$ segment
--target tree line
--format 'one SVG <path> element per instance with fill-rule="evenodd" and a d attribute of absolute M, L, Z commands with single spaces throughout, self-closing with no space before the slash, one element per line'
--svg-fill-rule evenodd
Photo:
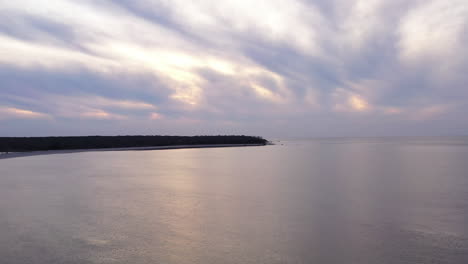
<path fill-rule="evenodd" d="M 62 137 L 0 137 L 0 152 L 13 152 L 32 151 L 55 150 L 89 149 L 98 148 L 117 148 L 140 147 L 165 146 L 184 145 L 203 145 L 226 144 L 259 144 L 264 145 L 268 143 L 268 140 L 255 136 L 233 135 L 203 136 L 158 136 L 155 135 L 151 136 L 84 136 Z"/>

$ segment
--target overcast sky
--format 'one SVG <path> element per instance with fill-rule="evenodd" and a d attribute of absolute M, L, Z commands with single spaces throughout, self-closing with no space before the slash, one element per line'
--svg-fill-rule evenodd
<path fill-rule="evenodd" d="M 468 0 L 195 0 L 0 0 L 0 136 L 159 134 L 247 134 L 278 138 L 287 137 L 438 135 L 468 135 Z"/>

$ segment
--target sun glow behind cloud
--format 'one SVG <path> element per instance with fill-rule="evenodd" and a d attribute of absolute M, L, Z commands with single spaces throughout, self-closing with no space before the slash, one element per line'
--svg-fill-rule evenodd
<path fill-rule="evenodd" d="M 24 109 L 20 109 L 12 107 L 0 107 L 0 119 L 17 119 L 15 118 L 24 119 L 44 119 L 51 118 L 46 114 L 32 111 Z"/>
<path fill-rule="evenodd" d="M 247 129 L 255 124 L 289 121 L 291 126 L 309 123 L 310 117 L 337 124 L 349 118 L 375 120 L 383 126 L 387 118 L 398 118 L 402 123 L 417 120 L 428 120 L 457 113 L 467 105 L 462 102 L 468 97 L 466 87 L 467 79 L 463 72 L 468 63 L 466 43 L 468 4 L 464 0 L 398 1 L 375 0 L 337 1 L 223 1 L 206 0 L 194 2 L 145 0 L 123 1 L 18 0 L 0 3 L 0 74 L 5 71 L 0 89 L 0 105 L 5 105 L 0 118 L 48 118 L 60 124 L 61 119 L 92 119 L 132 123 L 141 120 L 157 120 L 170 127 L 171 120 L 177 120 L 174 129 L 180 129 L 182 120 L 194 120 L 209 127 L 213 124 L 230 123 Z M 302 133 L 325 133 L 311 122 Z"/>
<path fill-rule="evenodd" d="M 358 96 L 354 95 L 349 98 L 349 103 L 353 109 L 354 109 L 357 111 L 365 111 L 369 109 L 369 105 L 368 104 L 365 100 Z"/>

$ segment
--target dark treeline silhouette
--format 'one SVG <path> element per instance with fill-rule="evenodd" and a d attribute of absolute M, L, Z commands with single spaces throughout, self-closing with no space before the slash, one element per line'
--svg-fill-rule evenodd
<path fill-rule="evenodd" d="M 265 145 L 268 141 L 260 137 L 246 136 L 227 135 L 225 136 L 85 136 L 63 137 L 0 137 L 0 152 L 15 152 L 30 151 L 53 150 L 91 149 L 98 148 L 119 148 L 142 147 L 164 146 L 185 145 L 203 145 L 226 144 L 260 144 Z"/>

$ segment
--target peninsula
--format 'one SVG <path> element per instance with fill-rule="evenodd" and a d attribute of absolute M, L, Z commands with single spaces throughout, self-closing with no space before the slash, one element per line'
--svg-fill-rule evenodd
<path fill-rule="evenodd" d="M 114 149 L 118 150 L 137 149 L 160 149 L 188 147 L 205 147 L 228 146 L 266 145 L 268 141 L 260 137 L 239 135 L 220 135 L 216 136 L 84 136 L 62 137 L 0 137 L 0 153 L 17 152 L 46 151 L 86 150 L 88 149 L 95 150 L 99 150 Z"/>

